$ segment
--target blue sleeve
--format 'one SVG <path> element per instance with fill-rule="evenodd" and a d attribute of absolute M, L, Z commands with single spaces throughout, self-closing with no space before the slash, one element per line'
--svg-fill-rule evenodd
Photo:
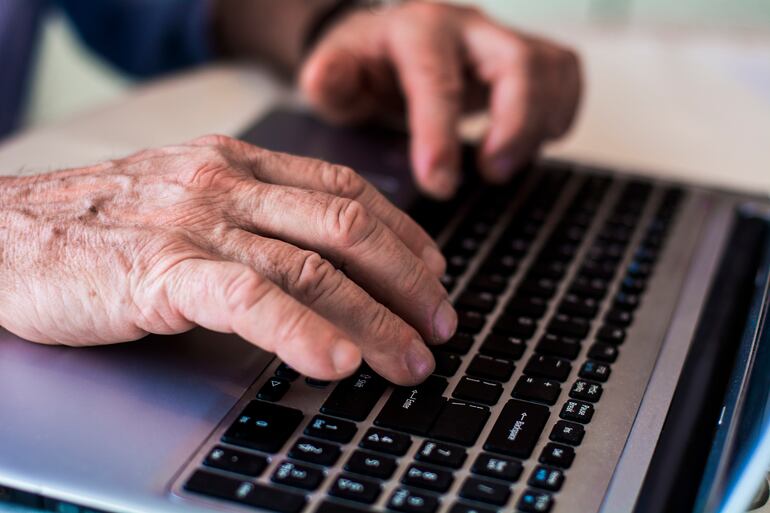
<path fill-rule="evenodd" d="M 72 21 L 84 41 L 99 54 L 118 67 L 131 74 L 139 76 L 148 76 L 198 64 L 206 61 L 213 55 L 210 20 L 210 0 L 55 0 Z"/>

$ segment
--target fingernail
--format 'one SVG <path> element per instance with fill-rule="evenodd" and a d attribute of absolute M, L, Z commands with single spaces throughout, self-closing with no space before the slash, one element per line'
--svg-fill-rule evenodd
<path fill-rule="evenodd" d="M 493 175 L 497 178 L 501 180 L 508 180 L 513 173 L 513 161 L 510 157 L 506 156 L 502 156 L 496 158 L 492 160 L 491 165 L 491 171 Z"/>
<path fill-rule="evenodd" d="M 439 343 L 447 340 L 453 336 L 456 330 L 458 321 L 457 313 L 449 302 L 444 299 L 437 310 L 434 317 L 434 337 Z"/>
<path fill-rule="evenodd" d="M 423 249 L 421 257 L 428 268 L 433 274 L 439 277 L 444 274 L 446 267 L 446 261 L 444 256 L 437 249 L 429 245 Z"/>
<path fill-rule="evenodd" d="M 415 381 L 422 381 L 432 373 L 435 365 L 431 354 L 422 341 L 416 339 L 407 351 L 405 357 L 406 366 Z"/>
<path fill-rule="evenodd" d="M 436 195 L 442 198 L 449 198 L 454 195 L 459 184 L 458 174 L 447 168 L 441 168 L 433 171 L 433 190 Z"/>
<path fill-rule="evenodd" d="M 361 362 L 361 354 L 359 349 L 352 342 L 345 340 L 339 340 L 334 346 L 331 351 L 331 358 L 335 371 L 339 374 L 346 374 L 351 372 L 358 368 Z"/>

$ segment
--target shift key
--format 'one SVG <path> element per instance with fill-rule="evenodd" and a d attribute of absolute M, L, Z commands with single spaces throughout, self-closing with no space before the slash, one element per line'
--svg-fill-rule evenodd
<path fill-rule="evenodd" d="M 430 376 L 426 381 L 419 385 L 411 387 L 396 387 L 375 421 L 375 425 L 401 431 L 425 436 L 444 405 L 445 400 L 441 395 L 448 385 L 446 380 L 436 376 Z"/>
<path fill-rule="evenodd" d="M 496 452 L 524 459 L 530 456 L 541 434 L 549 416 L 549 409 L 544 406 L 516 400 L 509 400 L 503 409 L 484 446 L 485 450 Z"/>
<path fill-rule="evenodd" d="M 339 382 L 320 410 L 325 414 L 359 421 L 364 421 L 386 389 L 388 383 L 365 365 L 360 368 L 358 372 Z"/>

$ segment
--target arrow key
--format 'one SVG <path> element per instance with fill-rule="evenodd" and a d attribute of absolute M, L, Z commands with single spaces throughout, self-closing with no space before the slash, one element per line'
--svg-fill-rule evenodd
<path fill-rule="evenodd" d="M 270 377 L 263 385 L 256 396 L 260 399 L 273 402 L 279 401 L 286 393 L 290 387 L 290 382 L 286 379 L 279 377 Z"/>

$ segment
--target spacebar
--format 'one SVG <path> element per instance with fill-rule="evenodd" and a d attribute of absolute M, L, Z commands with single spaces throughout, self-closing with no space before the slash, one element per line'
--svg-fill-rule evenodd
<path fill-rule="evenodd" d="M 287 492 L 248 481 L 239 480 L 200 470 L 195 472 L 185 485 L 186 490 L 250 506 L 280 513 L 298 513 L 304 508 L 306 501 L 303 496 Z"/>

